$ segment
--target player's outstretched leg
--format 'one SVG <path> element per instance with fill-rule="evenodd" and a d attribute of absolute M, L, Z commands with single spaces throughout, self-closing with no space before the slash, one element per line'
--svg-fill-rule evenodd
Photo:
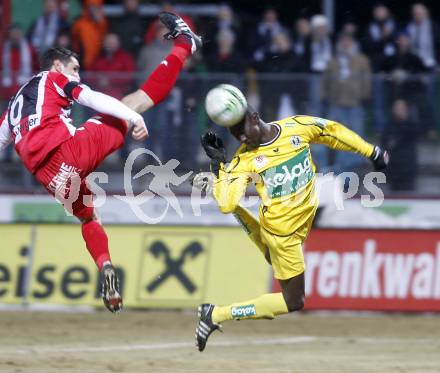
<path fill-rule="evenodd" d="M 171 13 L 164 12 L 159 15 L 160 20 L 170 31 L 163 37 L 174 40 L 174 46 L 170 53 L 150 75 L 140 88 L 148 97 L 147 104 L 139 107 L 135 104 L 137 100 L 133 99 L 137 96 L 136 92 L 122 99 L 128 106 L 139 112 L 147 110 L 151 107 L 157 105 L 166 98 L 174 86 L 186 59 L 190 57 L 194 52 L 202 46 L 201 38 L 195 34 L 181 18 Z"/>
<path fill-rule="evenodd" d="M 118 278 L 111 261 L 108 244 L 108 238 L 102 226 L 98 220 L 97 216 L 94 212 L 95 219 L 91 220 L 83 221 L 82 228 L 82 234 L 89 252 L 96 264 L 100 272 L 101 290 L 103 301 L 108 310 L 112 312 L 117 312 L 121 310 L 122 306 L 122 298 L 120 292 Z"/>
<path fill-rule="evenodd" d="M 273 319 L 275 316 L 288 313 L 289 309 L 282 293 L 272 293 L 263 295 L 255 299 L 226 306 L 216 306 L 212 304 L 203 304 L 199 306 L 199 322 L 196 331 L 196 341 L 199 351 L 203 351 L 205 347 L 210 334 L 221 327 L 221 323 L 228 320 L 261 319 Z"/>
<path fill-rule="evenodd" d="M 111 263 L 104 265 L 101 271 L 102 296 L 104 304 L 107 308 L 109 310 L 114 313 L 119 312 L 122 308 L 122 298 L 120 294 L 119 287 L 119 283 L 117 275 L 115 270 Z"/>
<path fill-rule="evenodd" d="M 110 255 L 107 235 L 100 222 L 100 219 L 96 211 L 93 207 L 85 205 L 85 201 L 91 203 L 90 199 L 91 193 L 86 182 L 82 182 L 81 186 L 80 197 L 73 205 L 73 214 L 82 221 L 82 234 L 88 250 L 100 272 L 101 289 L 101 293 L 104 304 L 109 311 L 114 312 L 119 312 L 122 308 L 122 299 L 117 274 L 112 264 Z"/>
<path fill-rule="evenodd" d="M 161 12 L 158 19 L 168 28 L 169 32 L 163 36 L 167 39 L 174 41 L 174 46 L 171 51 L 141 86 L 138 90 L 124 97 L 122 100 L 127 106 L 139 113 L 144 112 L 157 105 L 167 97 L 174 86 L 186 60 L 197 50 L 202 46 L 202 41 L 201 37 L 195 34 L 182 18 L 172 13 L 166 12 Z"/>

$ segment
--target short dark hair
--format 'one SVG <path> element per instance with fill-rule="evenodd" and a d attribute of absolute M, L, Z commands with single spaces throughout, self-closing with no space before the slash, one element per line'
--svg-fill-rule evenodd
<path fill-rule="evenodd" d="M 60 60 L 64 64 L 68 63 L 72 57 L 77 59 L 80 57 L 76 53 L 66 48 L 60 47 L 55 47 L 49 49 L 43 53 L 40 59 L 40 69 L 43 71 L 49 70 L 53 64 L 54 60 Z"/>

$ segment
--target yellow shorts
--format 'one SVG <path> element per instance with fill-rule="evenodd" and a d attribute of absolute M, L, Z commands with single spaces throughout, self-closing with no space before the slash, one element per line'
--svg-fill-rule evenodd
<path fill-rule="evenodd" d="M 307 224 L 295 233 L 289 236 L 278 236 L 261 228 L 261 240 L 268 247 L 275 279 L 286 280 L 301 274 L 305 271 L 305 262 L 302 247 L 302 245 L 309 232 L 311 224 Z"/>

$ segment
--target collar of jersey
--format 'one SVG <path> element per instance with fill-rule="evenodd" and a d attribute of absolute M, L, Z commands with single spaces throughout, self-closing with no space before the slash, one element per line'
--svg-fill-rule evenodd
<path fill-rule="evenodd" d="M 281 128 L 279 124 L 275 123 L 268 123 L 273 126 L 274 126 L 278 129 L 278 133 L 277 134 L 273 139 L 268 142 L 259 145 L 261 146 L 259 147 L 263 146 L 267 146 L 271 144 L 276 141 L 279 137 L 281 133 Z"/>

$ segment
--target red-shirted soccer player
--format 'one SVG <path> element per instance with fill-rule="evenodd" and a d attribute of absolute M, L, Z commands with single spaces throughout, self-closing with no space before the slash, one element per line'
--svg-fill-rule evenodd
<path fill-rule="evenodd" d="M 85 179 L 112 152 L 123 146 L 125 135 L 133 127 L 132 137 L 140 141 L 148 136 L 147 128 L 140 113 L 156 105 L 164 99 L 173 87 L 184 62 L 201 44 L 201 38 L 195 35 L 181 18 L 171 13 L 164 12 L 159 15 L 159 19 L 169 30 L 165 38 L 174 40 L 174 47 L 171 52 L 150 76 L 141 88 L 120 101 L 107 95 L 94 91 L 80 83 L 78 58 L 76 54 L 64 48 L 53 48 L 44 53 L 41 60 L 41 72 L 30 79 L 11 99 L 7 110 L 0 119 L 0 151 L 13 141 L 16 150 L 26 167 L 46 189 L 51 194 L 63 203 L 64 207 L 82 222 L 82 234 L 88 250 L 96 263 L 101 274 L 103 302 L 110 311 L 117 312 L 122 308 L 122 298 L 120 294 L 117 276 L 111 262 L 108 246 L 108 239 L 93 205 L 91 194 Z M 72 125 L 70 117 L 70 110 L 74 101 L 93 109 L 102 114 L 93 117 L 77 128 Z"/>

